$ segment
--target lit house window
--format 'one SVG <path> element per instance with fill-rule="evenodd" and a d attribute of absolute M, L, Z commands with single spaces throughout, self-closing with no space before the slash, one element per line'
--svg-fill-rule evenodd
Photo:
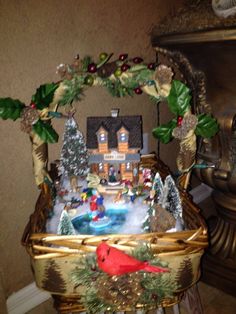
<path fill-rule="evenodd" d="M 102 143 L 106 142 L 107 138 L 105 132 L 104 134 L 103 132 L 99 134 L 99 142 Z"/>
<path fill-rule="evenodd" d="M 103 164 L 104 163 L 99 163 L 98 168 L 99 168 L 99 172 L 103 172 L 104 169 Z"/>
<path fill-rule="evenodd" d="M 127 163 L 126 164 L 126 171 L 131 171 L 132 169 L 131 163 L 129 162 Z"/>
<path fill-rule="evenodd" d="M 128 140 L 128 135 L 126 133 L 122 132 L 121 134 L 120 132 L 119 138 L 120 142 L 127 142 Z"/>

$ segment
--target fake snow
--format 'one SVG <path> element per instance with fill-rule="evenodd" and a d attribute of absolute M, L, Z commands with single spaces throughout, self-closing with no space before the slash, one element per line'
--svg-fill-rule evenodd
<path fill-rule="evenodd" d="M 129 196 L 124 196 L 119 202 L 114 202 L 116 195 L 103 195 L 104 199 L 103 204 L 105 208 L 105 217 L 106 215 L 106 211 L 109 212 L 109 217 L 114 212 L 118 218 L 117 219 L 119 224 L 119 215 L 119 211 L 125 218 L 122 222 L 118 227 L 114 227 L 114 230 L 109 229 L 108 233 L 131 234 L 138 234 L 144 232 L 143 228 L 143 224 L 146 214 L 147 216 L 148 205 L 144 204 L 144 200 L 147 196 L 138 197 L 132 202 Z M 86 181 L 81 181 L 77 184 L 80 186 L 80 192 L 70 192 L 62 197 L 57 196 L 55 203 L 54 210 L 54 215 L 47 222 L 46 228 L 48 233 L 52 233 L 56 234 L 61 214 L 66 204 L 71 201 L 72 198 L 81 199 L 80 195 L 83 190 L 87 187 Z M 72 223 L 79 219 L 83 216 L 91 217 L 91 213 L 89 204 L 89 200 L 76 208 L 70 209 L 68 212 L 72 220 Z M 63 188 L 69 191 L 70 189 L 70 185 L 68 180 L 64 180 Z M 99 234 L 99 230 L 95 231 L 90 234 Z M 80 230 L 75 229 L 76 233 L 80 235 Z M 106 234 L 105 229 L 103 234 Z M 113 221 L 115 226 L 117 224 Z M 106 223 L 105 219 L 103 223 Z M 99 228 L 99 224 L 96 226 Z"/>

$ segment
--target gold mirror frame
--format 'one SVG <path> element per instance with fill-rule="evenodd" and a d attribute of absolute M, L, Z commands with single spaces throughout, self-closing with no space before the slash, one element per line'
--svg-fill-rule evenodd
<path fill-rule="evenodd" d="M 230 163 L 229 156 L 233 147 L 233 138 L 235 138 L 235 107 L 226 104 L 222 104 L 223 109 L 218 118 L 221 126 L 221 130 L 215 141 L 219 144 L 209 143 L 202 143 L 205 147 L 204 151 L 214 152 L 214 149 L 219 150 L 219 162 L 216 170 L 199 170 L 198 175 L 202 181 L 210 185 L 215 189 L 213 193 L 214 205 L 216 213 L 214 222 L 211 226 L 209 234 L 211 246 L 203 259 L 203 280 L 207 283 L 225 291 L 230 294 L 236 296 L 236 199 L 235 195 L 236 187 L 236 179 L 234 171 L 230 171 L 226 177 L 221 175 Z M 151 41 L 154 48 L 159 52 L 161 47 L 167 48 L 172 54 L 177 53 L 184 57 L 185 47 L 192 46 L 193 49 L 200 49 L 211 44 L 216 44 L 219 49 L 221 44 L 231 44 L 236 46 L 236 17 L 225 19 L 221 19 L 211 16 L 215 13 L 210 12 L 209 5 L 203 0 L 197 3 L 195 12 L 190 10 L 190 6 L 187 6 L 174 16 L 153 30 Z M 194 81 L 194 71 L 187 80 Z M 180 22 L 189 23 L 189 27 L 183 27 Z M 198 85 L 196 84 L 193 92 L 198 93 Z M 183 22 L 183 15 L 187 16 L 188 21 Z M 204 24 L 210 15 L 210 21 L 206 26 Z M 195 109 L 199 108 L 199 103 L 194 105 Z M 201 160 L 201 150 L 198 153 Z M 194 95 L 194 98 L 198 99 L 198 95 Z M 198 24 L 201 19 L 202 17 L 203 22 Z"/>

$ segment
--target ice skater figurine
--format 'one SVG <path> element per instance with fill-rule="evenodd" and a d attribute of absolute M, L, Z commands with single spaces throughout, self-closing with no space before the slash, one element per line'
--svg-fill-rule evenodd
<path fill-rule="evenodd" d="M 88 197 L 87 193 L 83 192 L 82 192 L 80 196 L 83 202 L 87 202 Z"/>
<path fill-rule="evenodd" d="M 130 201 L 133 203 L 136 197 L 135 193 L 133 191 L 133 187 L 131 183 L 129 186 L 128 184 L 128 190 L 127 194 L 130 198 Z"/>
<path fill-rule="evenodd" d="M 97 196 L 97 201 L 96 201 L 98 209 L 98 218 L 101 219 L 105 216 L 105 208 L 103 204 L 104 198 L 103 196 L 98 193 Z"/>
<path fill-rule="evenodd" d="M 92 191 L 92 194 L 90 204 L 90 210 L 92 211 L 96 211 L 98 207 L 97 204 L 97 192 L 94 188 Z"/>
<path fill-rule="evenodd" d="M 98 206 L 99 207 L 103 205 L 104 197 L 98 193 L 97 195 L 97 199 L 96 202 Z"/>

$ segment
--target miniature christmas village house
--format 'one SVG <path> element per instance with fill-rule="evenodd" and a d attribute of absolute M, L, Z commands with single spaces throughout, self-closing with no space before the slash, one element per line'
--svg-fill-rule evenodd
<path fill-rule="evenodd" d="M 142 120 L 141 116 L 122 116 L 114 116 L 98 117 L 87 117 L 87 147 L 90 153 L 89 162 L 92 173 L 96 173 L 102 178 L 104 178 L 110 182 L 118 182 L 122 180 L 128 180 L 133 181 L 138 180 L 139 171 L 140 151 L 142 147 Z"/>

